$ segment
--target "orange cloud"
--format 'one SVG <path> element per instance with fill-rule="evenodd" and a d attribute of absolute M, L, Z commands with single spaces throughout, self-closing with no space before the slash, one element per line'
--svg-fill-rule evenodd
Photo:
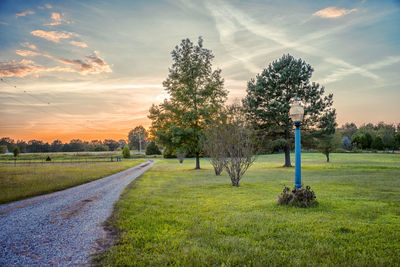
<path fill-rule="evenodd" d="M 32 31 L 31 34 L 38 37 L 43 38 L 49 41 L 56 42 L 54 43 L 59 43 L 61 39 L 68 39 L 74 36 L 79 36 L 78 34 L 64 31 L 62 32 L 55 31 L 51 31 L 35 30 L 36 31 Z"/>
<path fill-rule="evenodd" d="M 312 15 L 318 16 L 324 18 L 336 18 L 352 13 L 357 11 L 357 9 L 349 9 L 334 7 L 330 7 L 323 9 L 316 12 Z"/>
<path fill-rule="evenodd" d="M 16 50 L 16 54 L 21 55 L 19 56 L 27 57 L 41 55 L 38 53 L 33 51 L 27 50 Z"/>
<path fill-rule="evenodd" d="M 30 42 L 23 42 L 25 43 L 20 43 L 21 46 L 32 49 L 33 50 L 37 50 L 37 47 L 33 44 L 28 43 Z"/>
<path fill-rule="evenodd" d="M 48 25 L 53 26 L 61 24 L 63 22 L 67 22 L 62 16 L 60 13 L 52 12 L 50 17 L 52 21 L 49 23 L 44 25 Z"/>
<path fill-rule="evenodd" d="M 58 61 L 65 64 L 77 66 L 79 67 L 79 73 L 83 74 L 84 75 L 90 73 L 94 74 L 97 73 L 108 72 L 112 72 L 112 71 L 109 65 L 100 57 L 96 51 L 95 52 L 95 53 L 91 55 L 84 57 L 87 59 L 83 60 L 77 59 L 76 60 L 60 59 L 56 60 Z"/>
<path fill-rule="evenodd" d="M 37 72 L 43 70 L 43 66 L 35 65 L 34 61 L 23 59 L 20 62 L 16 61 L 4 62 L 0 63 L 0 77 L 14 77 L 12 76 L 20 77 L 24 77 L 30 74 L 36 73 Z"/>
<path fill-rule="evenodd" d="M 83 42 L 74 41 L 70 41 L 70 45 L 71 43 L 72 45 L 85 48 L 89 46 L 85 43 Z"/>
<path fill-rule="evenodd" d="M 35 12 L 30 10 L 22 12 L 19 13 L 16 13 L 16 16 L 17 18 L 21 16 L 31 15 L 35 14 Z"/>

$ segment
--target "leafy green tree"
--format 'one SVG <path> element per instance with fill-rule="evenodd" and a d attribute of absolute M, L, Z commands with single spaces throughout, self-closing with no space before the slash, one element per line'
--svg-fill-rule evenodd
<path fill-rule="evenodd" d="M 7 152 L 7 146 L 5 145 L 0 145 L 0 153 L 2 154 Z"/>
<path fill-rule="evenodd" d="M 313 68 L 303 60 L 295 58 L 288 54 L 273 62 L 253 79 L 248 82 L 247 95 L 243 102 L 248 114 L 248 118 L 259 131 L 265 133 L 264 138 L 275 139 L 282 139 L 286 141 L 284 148 L 285 154 L 285 167 L 291 166 L 290 157 L 290 144 L 293 139 L 293 123 L 289 116 L 290 103 L 296 95 L 304 104 L 304 120 L 302 123 L 302 130 L 308 130 L 315 126 L 325 114 L 335 111 L 332 107 L 333 101 L 333 95 L 324 96 L 325 88 L 316 83 L 310 81 L 313 72 Z"/>
<path fill-rule="evenodd" d="M 195 155 L 196 159 L 196 169 L 200 169 L 200 163 L 199 158 L 202 153 L 201 140 L 204 128 L 212 119 L 226 100 L 227 96 L 227 92 L 223 87 L 224 82 L 221 76 L 221 70 L 212 70 L 212 60 L 214 57 L 212 51 L 204 48 L 202 38 L 200 37 L 196 46 L 188 39 L 184 39 L 171 53 L 173 61 L 172 67 L 169 70 L 169 74 L 163 85 L 169 96 L 169 100 L 164 100 L 164 102 L 158 106 L 154 105 L 150 108 L 150 113 L 149 118 L 153 121 L 150 130 L 153 137 L 161 144 L 165 147 L 166 151 L 184 151 L 188 154 Z"/>
<path fill-rule="evenodd" d="M 155 142 L 151 142 L 147 145 L 146 150 L 146 155 L 161 155 L 161 152 Z"/>
<path fill-rule="evenodd" d="M 128 145 L 125 145 L 122 152 L 123 158 L 130 158 L 130 149 Z"/>
<path fill-rule="evenodd" d="M 384 149 L 384 145 L 383 140 L 381 136 L 376 136 L 371 145 L 371 148 L 378 150 L 382 150 Z"/>
<path fill-rule="evenodd" d="M 129 146 L 132 149 L 137 149 L 135 150 L 143 149 L 146 147 L 148 140 L 148 133 L 146 129 L 141 125 L 139 125 L 129 132 L 128 136 Z"/>

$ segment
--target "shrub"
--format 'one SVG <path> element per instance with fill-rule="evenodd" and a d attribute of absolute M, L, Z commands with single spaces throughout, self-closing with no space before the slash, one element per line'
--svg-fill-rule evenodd
<path fill-rule="evenodd" d="M 155 143 L 156 142 L 151 142 L 147 145 L 146 150 L 146 155 L 161 155 L 161 152 L 158 147 Z"/>
<path fill-rule="evenodd" d="M 123 158 L 130 158 L 130 150 L 128 145 L 125 145 L 122 152 Z"/>
<path fill-rule="evenodd" d="M 284 205 L 300 207 L 305 208 L 316 206 L 318 205 L 314 191 L 311 190 L 310 186 L 306 186 L 305 188 L 296 188 L 292 190 L 289 189 L 291 188 L 285 187 L 282 192 L 278 197 L 277 205 Z"/>

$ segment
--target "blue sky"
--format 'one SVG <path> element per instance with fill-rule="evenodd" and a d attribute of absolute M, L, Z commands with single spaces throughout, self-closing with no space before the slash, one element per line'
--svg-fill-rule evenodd
<path fill-rule="evenodd" d="M 0 84 L 1 115 L 0 135 L 26 139 L 40 138 L 45 140 L 79 138 L 87 140 L 99 138 L 126 138 L 128 130 L 139 124 L 148 125 L 147 112 L 152 103 L 158 104 L 166 97 L 161 84 L 166 77 L 171 63 L 170 51 L 184 38 L 189 37 L 193 42 L 202 35 L 205 47 L 213 50 L 215 57 L 213 67 L 222 69 L 226 89 L 230 91 L 229 100 L 245 96 L 246 83 L 271 62 L 286 53 L 302 58 L 315 69 L 312 80 L 325 86 L 328 93 L 333 93 L 338 116 L 338 123 L 354 122 L 358 124 L 383 121 L 393 123 L 400 123 L 400 1 L 155 1 L 2 1 L 0 3 L 0 75 L 3 80 Z"/>

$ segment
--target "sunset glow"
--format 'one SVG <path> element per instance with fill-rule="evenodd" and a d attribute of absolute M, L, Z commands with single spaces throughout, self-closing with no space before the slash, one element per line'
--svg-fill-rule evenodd
<path fill-rule="evenodd" d="M 278 1 L 167 1 L 1 1 L 0 6 L 0 117 L 0 136 L 15 139 L 51 141 L 57 139 L 64 141 L 78 138 L 83 140 L 104 139 L 126 139 L 129 131 L 138 125 L 149 126 L 148 111 L 152 104 L 159 104 L 167 96 L 162 86 L 172 62 L 170 52 L 186 36 L 195 42 L 200 35 L 204 40 L 204 46 L 215 54 L 213 68 L 221 68 L 230 102 L 245 95 L 247 83 L 269 63 L 287 53 L 304 60 L 315 68 L 312 80 L 325 86 L 328 93 L 333 93 L 338 123 L 353 122 L 358 124 L 379 122 L 400 123 L 400 6 L 398 1 L 372 1 L 326 2 L 304 1 L 300 2 Z"/>

